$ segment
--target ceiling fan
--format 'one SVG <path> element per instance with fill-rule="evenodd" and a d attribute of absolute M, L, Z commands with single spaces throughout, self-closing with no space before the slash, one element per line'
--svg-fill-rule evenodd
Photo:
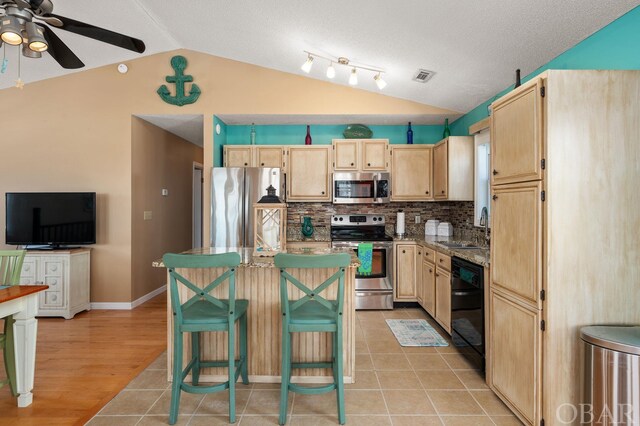
<path fill-rule="evenodd" d="M 0 0 L 0 41 L 12 45 L 22 45 L 22 52 L 25 57 L 38 58 L 46 51 L 65 69 L 75 69 L 84 67 L 84 64 L 52 30 L 48 25 L 142 54 L 145 50 L 145 43 L 138 39 L 52 13 L 53 9 L 53 4 L 51 0 Z"/>

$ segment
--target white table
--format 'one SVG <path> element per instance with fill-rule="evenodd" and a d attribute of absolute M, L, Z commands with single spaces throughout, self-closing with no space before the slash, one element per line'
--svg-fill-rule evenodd
<path fill-rule="evenodd" d="M 37 324 L 35 317 L 38 307 L 38 292 L 48 289 L 48 285 L 17 285 L 0 290 L 0 319 L 13 314 L 14 321 L 14 334 L 16 369 L 18 400 L 18 407 L 27 407 L 32 403 L 33 397 L 32 391 L 34 382 Z"/>

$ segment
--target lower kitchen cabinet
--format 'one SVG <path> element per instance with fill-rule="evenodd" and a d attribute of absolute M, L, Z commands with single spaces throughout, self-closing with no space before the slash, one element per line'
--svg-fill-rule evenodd
<path fill-rule="evenodd" d="M 420 286 L 422 293 L 422 301 L 421 306 L 433 317 L 435 317 L 436 309 L 436 297 L 435 266 L 432 262 L 422 261 L 422 285 Z"/>
<path fill-rule="evenodd" d="M 449 334 L 451 334 L 451 274 L 452 273 L 436 265 L 435 280 L 436 295 L 435 300 L 436 304 L 435 313 L 435 319 L 445 330 Z"/>
<path fill-rule="evenodd" d="M 513 297 L 492 288 L 490 298 L 490 331 L 489 340 L 491 349 L 490 364 L 493 390 L 532 425 L 540 415 L 541 407 L 541 353 L 542 333 L 540 325 L 541 311 L 531 307 Z"/>
<path fill-rule="evenodd" d="M 44 284 L 50 286 L 47 290 L 40 292 L 38 296 L 38 316 L 60 316 L 70 320 L 76 313 L 90 309 L 90 249 L 82 248 L 57 251 L 29 251 L 25 257 L 20 280 L 20 284 Z"/>
<path fill-rule="evenodd" d="M 417 301 L 416 294 L 416 271 L 417 245 L 414 243 L 396 243 L 394 252 L 395 264 L 395 289 L 394 300 L 408 302 L 413 301 Z"/>

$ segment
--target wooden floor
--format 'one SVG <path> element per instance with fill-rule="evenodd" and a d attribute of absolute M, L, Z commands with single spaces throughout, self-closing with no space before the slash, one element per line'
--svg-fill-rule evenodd
<path fill-rule="evenodd" d="M 79 314 L 72 320 L 53 318 L 40 318 L 38 324 L 36 367 L 33 404 L 26 408 L 17 408 L 16 399 L 12 397 L 7 386 L 0 389 L 0 425 L 83 425 L 166 349 L 166 295 L 164 293 L 131 311 L 96 310 Z M 4 377 L 4 367 L 0 356 L 0 376 Z"/>

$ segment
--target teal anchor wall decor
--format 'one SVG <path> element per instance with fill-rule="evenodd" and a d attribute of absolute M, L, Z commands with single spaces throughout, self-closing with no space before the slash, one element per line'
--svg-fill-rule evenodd
<path fill-rule="evenodd" d="M 185 57 L 179 55 L 173 57 L 171 60 L 171 65 L 175 72 L 175 76 L 165 76 L 166 83 L 175 83 L 176 94 L 172 97 L 166 85 L 159 87 L 157 91 L 159 95 L 166 103 L 174 105 L 180 106 L 195 103 L 201 93 L 200 89 L 195 83 L 191 85 L 191 89 L 188 96 L 185 95 L 185 83 L 194 81 L 192 75 L 185 75 L 184 71 L 187 65 L 187 61 Z"/>

